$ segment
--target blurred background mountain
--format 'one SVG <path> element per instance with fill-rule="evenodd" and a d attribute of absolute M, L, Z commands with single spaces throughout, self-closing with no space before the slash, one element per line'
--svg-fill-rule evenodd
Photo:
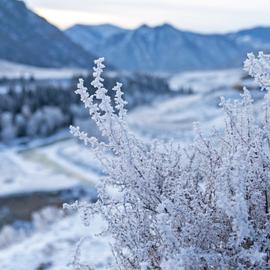
<path fill-rule="evenodd" d="M 94 52 L 99 55 L 105 56 L 108 61 L 115 64 L 116 67 L 121 70 L 172 73 L 189 70 L 223 69 L 227 68 L 240 67 L 245 59 L 247 52 L 262 50 L 269 50 L 270 35 L 270 28 L 266 28 L 260 27 L 227 34 L 210 34 L 206 35 L 179 30 L 169 24 L 165 24 L 155 27 L 151 27 L 147 25 L 143 25 L 136 29 L 132 30 L 127 30 L 111 25 L 100 25 L 94 26 L 76 25 L 64 31 L 74 42 L 80 45 L 89 52 Z"/>
<path fill-rule="evenodd" d="M 14 62 L 22 63 L 30 65 L 46 67 L 63 67 L 76 66 L 87 67 L 93 59 L 93 55 L 89 52 L 87 52 L 80 46 L 71 41 L 65 34 L 56 27 L 47 22 L 44 18 L 42 18 L 27 8 L 24 2 L 15 0 L 0 0 L 0 58 Z"/>
<path fill-rule="evenodd" d="M 105 56 L 106 60 L 120 70 L 129 71 L 173 73 L 182 71 L 232 68 L 241 66 L 247 52 L 261 50 L 270 51 L 270 27 L 259 27 L 226 34 L 201 34 L 180 30 L 169 24 L 165 24 L 155 27 L 144 25 L 132 30 L 125 29 L 110 24 L 96 25 L 75 25 L 62 31 L 28 9 L 22 1 L 12 0 L 0 0 L 0 58 L 11 61 L 30 65 L 46 67 L 88 67 L 95 57 Z"/>

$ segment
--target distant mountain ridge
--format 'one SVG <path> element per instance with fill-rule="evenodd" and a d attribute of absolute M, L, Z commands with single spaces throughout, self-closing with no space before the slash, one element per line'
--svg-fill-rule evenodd
<path fill-rule="evenodd" d="M 248 52 L 262 50 L 266 52 L 270 52 L 270 27 L 259 27 L 226 34 L 202 34 L 180 30 L 168 24 L 152 27 L 144 25 L 132 30 L 125 29 L 111 24 L 95 25 L 76 25 L 63 32 L 27 8 L 23 1 L 15 0 L 0 0 L 0 59 L 30 65 L 44 67 L 89 67 L 95 57 L 105 57 L 108 66 L 124 71 L 167 73 L 175 73 L 190 70 L 224 69 L 228 68 L 241 67 Z"/>
<path fill-rule="evenodd" d="M 116 35 L 127 33 L 129 30 L 124 29 L 110 24 L 92 25 L 86 25 L 76 24 L 78 25 L 74 25 L 71 29 L 66 30 L 67 37 L 68 36 L 78 44 L 79 44 L 84 47 L 87 51 L 92 52 L 98 49 L 98 48 L 101 44 L 102 40 L 104 42 L 113 36 L 118 36 Z M 74 33 L 74 38 L 73 36 Z"/>
<path fill-rule="evenodd" d="M 88 52 L 79 45 L 70 40 L 63 32 L 27 8 L 24 2 L 15 0 L 0 0 L 0 58 L 11 61 L 30 65 L 46 67 L 69 67 L 76 66 L 85 67 L 89 66 L 94 57 L 90 52 Z"/>
<path fill-rule="evenodd" d="M 118 69 L 123 70 L 153 72 L 178 72 L 186 70 L 196 70 L 219 69 L 240 67 L 248 52 L 261 50 L 270 51 L 270 27 L 260 27 L 227 34 L 200 34 L 186 31 L 182 31 L 169 24 L 165 24 L 154 27 L 143 25 L 133 30 L 129 30 L 107 24 L 105 25 L 90 26 L 84 25 L 75 25 L 64 32 L 75 42 L 83 47 L 90 52 L 94 51 L 98 56 L 103 56 Z"/>
<path fill-rule="evenodd" d="M 227 36 L 231 39 L 235 41 L 238 46 L 241 46 L 250 49 L 260 50 L 264 50 L 269 51 L 270 49 L 270 27 L 254 27 L 256 28 L 246 29 L 237 32 L 228 34 Z"/>

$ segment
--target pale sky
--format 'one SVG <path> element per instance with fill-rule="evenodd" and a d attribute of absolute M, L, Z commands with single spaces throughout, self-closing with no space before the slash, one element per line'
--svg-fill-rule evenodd
<path fill-rule="evenodd" d="M 243 28 L 247 28 L 255 26 L 270 26 L 270 0 L 24 0 L 29 7 L 52 23 L 63 29 L 77 23 L 86 24 L 112 23 L 127 28 L 134 28 L 144 23 L 152 26 L 164 23 L 170 23 L 181 29 L 189 30 L 206 33 L 235 31 Z"/>

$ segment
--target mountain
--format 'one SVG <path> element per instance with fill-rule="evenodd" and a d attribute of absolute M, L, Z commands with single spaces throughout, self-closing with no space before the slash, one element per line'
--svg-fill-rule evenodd
<path fill-rule="evenodd" d="M 11 61 L 31 65 L 46 67 L 69 67 L 73 66 L 88 67 L 93 60 L 94 56 L 85 50 L 79 45 L 70 40 L 64 33 L 41 17 L 29 10 L 24 3 L 25 2 L 14 0 L 0 0 L 0 58 Z"/>
<path fill-rule="evenodd" d="M 164 24 L 156 27 L 152 27 L 145 25 L 133 30 L 128 30 L 110 25 L 96 26 L 90 26 L 76 25 L 66 30 L 66 34 L 75 42 L 79 44 L 90 52 L 94 52 L 99 56 L 104 56 L 109 62 L 114 64 L 120 70 L 155 72 L 177 72 L 185 70 L 197 70 L 216 69 L 241 67 L 247 52 L 270 49 L 270 28 L 259 28 L 246 30 L 235 33 L 225 34 L 201 34 L 179 30 L 168 24 Z"/>
<path fill-rule="evenodd" d="M 92 52 L 96 51 L 97 47 L 99 47 L 101 42 L 105 42 L 106 40 L 112 36 L 114 36 L 123 33 L 127 33 L 129 30 L 124 29 L 110 24 L 92 25 L 84 25 L 78 24 L 66 30 L 65 32 L 67 35 L 69 37 L 75 42 L 82 45 L 87 51 Z"/>
<path fill-rule="evenodd" d="M 15 0 L 0 0 L 0 59 L 31 65 L 45 67 L 89 67 L 94 58 L 104 56 L 109 64 L 113 64 L 115 69 L 130 71 L 167 73 L 174 73 L 189 70 L 201 70 L 240 67 L 248 52 L 261 50 L 270 51 L 270 27 L 259 27 L 226 34 L 201 34 L 180 30 L 168 24 L 152 27 L 144 25 L 132 30 L 124 29 L 110 24 L 94 25 L 76 25 L 63 32 L 27 8 L 23 1 Z"/>
<path fill-rule="evenodd" d="M 256 50 L 264 50 L 269 51 L 270 49 L 270 27 L 254 27 L 256 28 L 242 30 L 228 35 L 229 38 L 235 40 L 235 41 L 240 47 L 245 48 Z"/>

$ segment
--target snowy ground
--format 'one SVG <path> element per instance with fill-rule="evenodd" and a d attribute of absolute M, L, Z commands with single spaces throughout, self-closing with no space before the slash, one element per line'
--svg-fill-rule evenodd
<path fill-rule="evenodd" d="M 111 259 L 111 255 L 109 247 L 110 239 L 106 237 L 96 238 L 95 234 L 100 233 L 104 225 L 100 218 L 95 219 L 90 227 L 86 227 L 82 224 L 79 215 L 72 215 L 70 216 L 62 217 L 57 220 L 57 217 L 54 217 L 55 222 L 45 224 L 44 218 L 40 224 L 36 225 L 35 232 L 31 234 L 25 235 L 25 237 L 21 236 L 17 242 L 12 243 L 2 250 L 0 248 L 0 269 L 11 270 L 22 270 L 45 269 L 57 270 L 72 269 L 71 265 L 78 241 L 82 238 L 90 235 L 93 235 L 83 243 L 79 260 L 83 264 L 87 264 L 92 266 L 96 269 L 104 269 L 105 265 L 109 263 Z M 8 241 L 10 237 L 19 237 L 16 234 L 12 235 L 10 231 L 4 228 L 2 235 L 2 241 Z M 1 243 L 1 235 L 0 237 L 0 245 Z"/>
<path fill-rule="evenodd" d="M 0 169 L 1 173 L 0 180 L 1 184 L 0 197 L 4 195 L 18 194 L 33 191 L 42 191 L 59 190 L 72 187 L 82 183 L 93 187 L 101 173 L 101 169 L 89 152 L 83 146 L 78 144 L 72 139 L 70 139 L 47 146 L 43 147 L 38 147 L 30 150 L 17 153 L 16 151 L 3 151 L 0 155 Z M 56 217 L 51 224 L 36 228 L 28 235 L 23 229 L 15 233 L 11 226 L 4 227 L 0 233 L 0 269 L 11 270 L 53 269 L 58 270 L 63 269 L 72 262 L 72 258 L 76 244 L 82 237 L 88 236 L 100 230 L 103 225 L 100 220 L 93 220 L 93 225 L 88 228 L 83 226 L 77 213 L 57 219 Z M 93 264 L 96 270 L 105 266 L 103 265 L 110 260 L 111 256 L 108 246 L 109 243 L 108 238 L 97 239 L 92 238 L 86 242 L 88 253 L 82 260 L 87 259 L 87 263 Z M 48 218 L 47 215 L 41 215 L 40 224 L 46 224 Z M 91 161 L 86 164 L 86 155 Z M 7 245 L 1 246 L 1 240 Z M 20 241 L 13 241 L 18 238 Z M 25 234 L 25 238 L 20 236 Z"/>
<path fill-rule="evenodd" d="M 243 79 L 244 73 L 240 70 L 223 70 L 225 71 L 194 72 L 184 73 L 175 76 L 170 79 L 171 88 L 176 91 L 182 88 L 191 88 L 194 93 L 176 97 L 172 99 L 157 103 L 150 107 L 141 107 L 135 110 L 130 116 L 129 121 L 131 126 L 136 133 L 144 138 L 159 138 L 167 140 L 172 139 L 182 142 L 187 142 L 192 139 L 193 131 L 193 123 L 197 122 L 201 123 L 202 129 L 207 133 L 211 127 L 222 128 L 223 122 L 222 112 L 219 105 L 221 96 L 232 100 L 240 98 L 241 90 L 244 86 L 249 86 L 250 90 L 259 110 L 261 98 L 263 97 L 263 93 L 257 90 L 254 84 L 248 79 Z"/>
<path fill-rule="evenodd" d="M 221 111 L 218 105 L 220 95 L 232 99 L 239 98 L 239 89 L 244 84 L 249 84 L 248 80 L 243 81 L 241 71 L 235 70 L 226 71 L 186 73 L 173 77 L 170 82 L 171 86 L 176 90 L 182 87 L 192 88 L 194 92 L 189 95 L 185 95 L 169 100 L 161 101 L 150 107 L 140 107 L 131 113 L 128 120 L 131 128 L 137 135 L 147 140 L 154 138 L 169 139 L 173 138 L 182 142 L 190 141 L 192 137 L 192 130 L 193 122 L 198 121 L 202 123 L 202 127 L 207 131 L 212 125 L 222 129 L 222 120 Z M 96 161 L 92 153 L 87 150 L 73 139 L 67 139 L 42 147 L 37 147 L 27 151 L 8 150 L 0 152 L 0 196 L 4 195 L 31 191 L 54 190 L 71 187 L 80 183 L 94 186 L 102 173 L 100 166 Z M 0 232 L 0 269 L 11 270 L 37 270 L 44 269 L 65 270 L 71 261 L 76 243 L 81 237 L 88 236 L 92 233 L 100 230 L 103 225 L 101 220 L 93 220 L 93 226 L 87 229 L 82 225 L 77 214 L 66 215 L 48 224 L 45 216 L 43 223 L 47 223 L 44 228 L 36 228 L 26 237 L 19 237 L 13 233 L 9 234 L 5 231 Z M 87 244 L 86 254 L 82 254 L 82 260 L 87 260 L 98 269 L 105 269 L 105 263 L 110 261 L 109 238 L 91 238 Z M 259 111 L 261 104 L 260 99 L 263 93 L 253 90 L 253 94 Z M 7 245 L 1 247 L 1 237 L 7 237 L 12 238 L 18 238 L 19 241 L 7 241 Z M 253 89 L 255 85 L 250 85 Z"/>
<path fill-rule="evenodd" d="M 28 78 L 32 76 L 36 79 L 40 80 L 49 79 L 70 79 L 73 75 L 80 74 L 86 74 L 86 70 L 82 69 L 74 68 L 61 68 L 63 69 L 55 68 L 45 68 L 29 66 L 21 64 L 11 62 L 3 60 L 0 60 L 0 78 L 17 79 L 22 77 L 24 78 Z"/>
<path fill-rule="evenodd" d="M 5 195 L 30 191 L 58 190 L 74 186 L 82 182 L 91 185 L 96 181 L 98 174 L 100 174 L 101 169 L 93 162 L 92 169 L 83 164 L 79 165 L 79 160 L 74 160 L 73 155 L 69 157 L 69 153 L 73 151 L 81 151 L 80 155 L 86 151 L 81 145 L 76 145 L 72 139 L 57 143 L 51 146 L 41 147 L 19 152 L 7 150 L 0 152 L 0 168 L 1 174 L 0 178 L 1 186 L 0 195 Z"/>

